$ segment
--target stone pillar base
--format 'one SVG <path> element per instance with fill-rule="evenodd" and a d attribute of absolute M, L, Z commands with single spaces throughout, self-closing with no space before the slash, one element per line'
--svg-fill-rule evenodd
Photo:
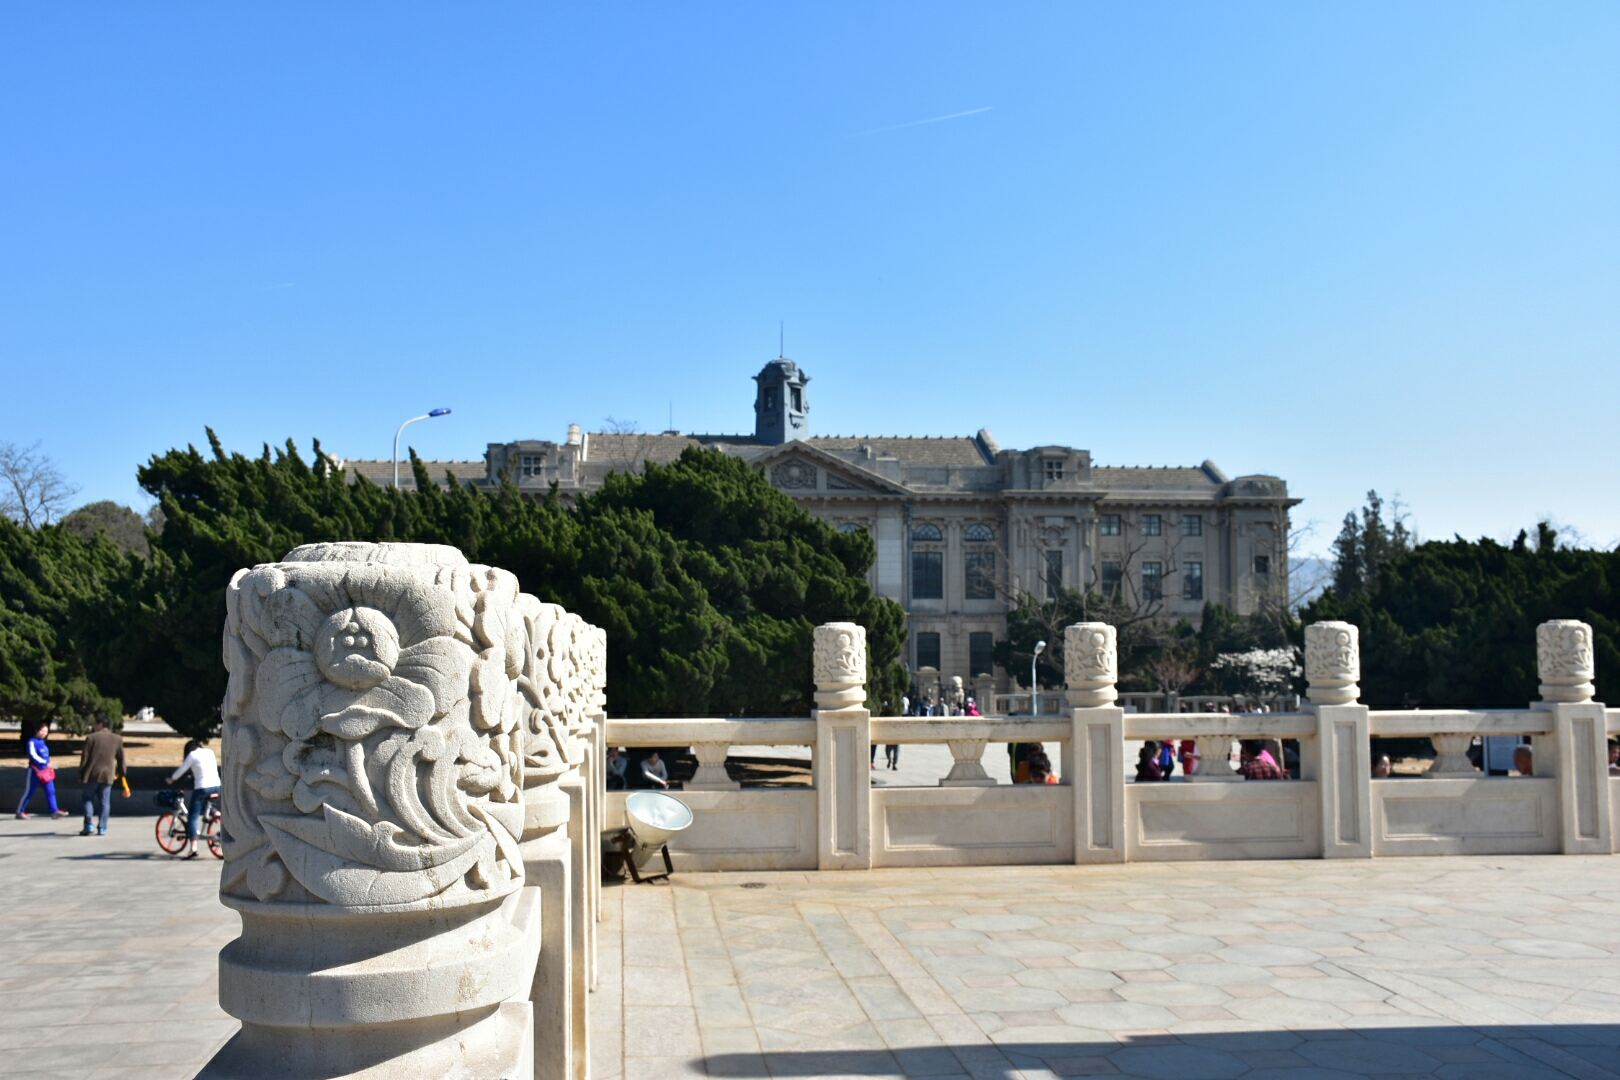
<path fill-rule="evenodd" d="M 368 1025 L 362 1039 L 356 1039 L 353 1029 L 285 1029 L 246 1024 L 198 1074 L 198 1080 L 415 1080 L 424 1076 L 452 1080 L 527 1080 L 532 1075 L 533 1019 L 529 1001 L 509 1001 L 463 1016 L 388 1025 Z"/>

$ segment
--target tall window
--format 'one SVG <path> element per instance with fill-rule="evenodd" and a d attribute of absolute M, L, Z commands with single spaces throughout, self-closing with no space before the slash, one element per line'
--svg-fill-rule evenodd
<path fill-rule="evenodd" d="M 941 635 L 937 632 L 922 632 L 917 634 L 917 664 L 918 668 L 927 667 L 939 669 L 941 665 Z"/>
<path fill-rule="evenodd" d="M 1162 516 L 1157 514 L 1148 514 L 1143 516 L 1141 533 L 1145 536 L 1160 536 L 1162 532 Z"/>
<path fill-rule="evenodd" d="M 912 598 L 919 600 L 936 600 L 944 598 L 943 581 L 943 552 L 935 551 L 913 551 L 912 556 Z"/>
<path fill-rule="evenodd" d="M 965 595 L 967 599 L 995 599 L 995 554 L 991 552 L 976 552 L 970 551 L 965 554 L 965 578 L 966 588 Z"/>
<path fill-rule="evenodd" d="M 1063 553 L 1059 550 L 1044 552 L 1046 588 L 1046 599 L 1058 599 L 1063 582 Z"/>
<path fill-rule="evenodd" d="M 1101 563 L 1100 582 L 1103 593 L 1108 596 L 1119 595 L 1123 579 L 1123 568 L 1121 563 L 1105 561 Z"/>
<path fill-rule="evenodd" d="M 973 632 L 969 634 L 970 656 L 970 678 L 983 674 L 993 674 L 992 652 L 993 648 L 993 635 L 989 632 Z"/>
<path fill-rule="evenodd" d="M 791 393 L 792 409 L 795 411 L 803 411 L 801 392 L 800 388 L 796 387 L 791 387 Z"/>
<path fill-rule="evenodd" d="M 1144 601 L 1162 600 L 1162 563 L 1153 561 L 1145 561 L 1142 565 L 1142 592 Z"/>
<path fill-rule="evenodd" d="M 1099 531 L 1101 536 L 1121 536 L 1121 519 L 1119 514 L 1106 514 L 1099 517 Z"/>
<path fill-rule="evenodd" d="M 1202 535 L 1202 517 L 1198 514 L 1183 514 L 1181 518 L 1181 531 L 1183 536 L 1193 537 Z"/>
<path fill-rule="evenodd" d="M 1060 460 L 1046 460 L 1044 463 L 1045 477 L 1047 481 L 1061 481 L 1064 477 L 1064 462 Z"/>
<path fill-rule="evenodd" d="M 1203 600 L 1203 568 L 1201 562 L 1183 562 L 1182 568 L 1183 600 L 1198 601 Z"/>
<path fill-rule="evenodd" d="M 1255 555 L 1253 561 L 1254 569 L 1254 573 L 1258 575 L 1266 575 L 1270 573 L 1270 559 L 1269 555 Z"/>

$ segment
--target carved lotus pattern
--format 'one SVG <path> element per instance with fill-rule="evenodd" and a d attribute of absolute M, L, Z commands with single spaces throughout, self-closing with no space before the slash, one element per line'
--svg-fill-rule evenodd
<path fill-rule="evenodd" d="M 814 681 L 818 686 L 859 684 L 866 680 L 866 651 L 865 628 L 853 623 L 830 623 L 816 628 L 813 641 L 813 661 Z"/>
<path fill-rule="evenodd" d="M 530 651 L 515 578 L 504 571 L 469 565 L 397 565 L 335 561 L 265 565 L 237 573 L 228 590 L 224 656 L 231 675 L 224 707 L 225 893 L 246 898 L 365 906 L 460 902 L 503 895 L 521 885 L 523 699 L 517 687 Z"/>
<path fill-rule="evenodd" d="M 1082 623 L 1065 628 L 1064 652 L 1065 678 L 1068 684 L 1104 683 L 1111 684 L 1117 681 L 1117 652 L 1115 627 L 1100 623 Z"/>
<path fill-rule="evenodd" d="M 1305 635 L 1305 663 L 1307 681 L 1319 685 L 1358 681 L 1360 676 L 1359 663 L 1359 632 L 1353 624 L 1338 622 L 1323 622 L 1307 625 Z"/>
<path fill-rule="evenodd" d="M 1582 681 L 1595 677 L 1595 664 L 1591 629 L 1587 624 L 1573 620 L 1556 620 L 1539 625 L 1537 632 L 1538 667 L 1543 680 L 1556 679 Z"/>

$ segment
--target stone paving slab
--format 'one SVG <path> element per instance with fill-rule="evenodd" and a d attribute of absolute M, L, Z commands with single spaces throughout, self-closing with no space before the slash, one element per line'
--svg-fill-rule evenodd
<path fill-rule="evenodd" d="M 217 903 L 220 863 L 207 855 L 192 861 L 177 861 L 156 848 L 153 817 L 113 819 L 108 837 L 78 837 L 79 818 L 17 820 L 7 815 L 0 823 L 0 941 L 5 943 L 0 971 L 0 1075 L 21 1080 L 184 1080 L 193 1076 L 239 1026 L 217 1004 L 217 957 L 220 947 L 240 934 L 239 916 Z"/>
<path fill-rule="evenodd" d="M 1606 857 L 1486 857 L 1470 858 L 1130 865 L 1126 867 L 902 870 L 855 873 L 683 874 L 674 885 L 607 888 L 600 987 L 591 999 L 595 1080 L 677 1077 L 972 1077 L 978 1080 L 1083 1076 L 1329 1080 L 1353 1077 L 1434 1077 L 1456 1080 L 1544 1077 L 1620 1078 L 1620 860 Z"/>

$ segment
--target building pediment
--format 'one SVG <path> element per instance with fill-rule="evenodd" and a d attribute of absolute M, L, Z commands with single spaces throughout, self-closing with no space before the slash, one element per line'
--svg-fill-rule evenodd
<path fill-rule="evenodd" d="M 841 495 L 904 495 L 907 490 L 885 478 L 801 441 L 792 441 L 753 459 L 754 467 L 764 473 L 773 486 L 787 494 L 800 496 L 812 494 Z"/>

